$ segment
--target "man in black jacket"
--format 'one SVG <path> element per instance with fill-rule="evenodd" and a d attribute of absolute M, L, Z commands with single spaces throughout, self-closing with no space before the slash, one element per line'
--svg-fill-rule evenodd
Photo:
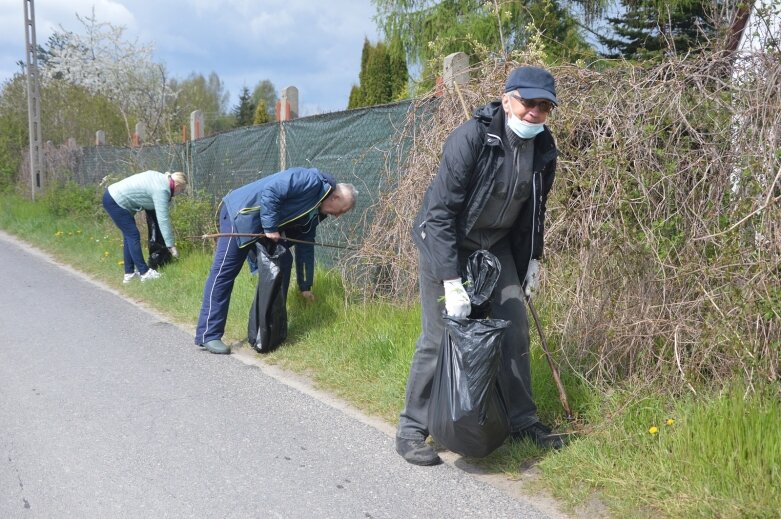
<path fill-rule="evenodd" d="M 395 448 L 408 462 L 419 465 L 434 465 L 442 461 L 426 441 L 428 434 L 428 406 L 444 325 L 441 315 L 443 309 L 453 317 L 466 317 L 470 310 L 469 298 L 462 284 L 463 269 L 467 258 L 474 250 L 487 249 L 498 257 L 503 268 L 491 300 L 492 318 L 510 320 L 502 346 L 502 366 L 499 376 L 500 387 L 506 399 L 512 439 L 528 438 L 545 448 L 560 448 L 562 442 L 538 419 L 532 395 L 529 355 L 529 330 L 524 300 L 537 287 L 547 198 L 554 181 L 557 151 L 551 133 L 544 123 L 557 103 L 554 78 L 546 70 L 536 67 L 519 67 L 510 72 L 501 99 L 476 110 L 473 118 L 456 128 L 445 143 L 438 173 L 427 190 L 413 229 L 413 236 L 419 251 L 419 277 L 422 311 L 422 333 L 418 340 L 407 383 L 405 409 L 401 412 Z"/>

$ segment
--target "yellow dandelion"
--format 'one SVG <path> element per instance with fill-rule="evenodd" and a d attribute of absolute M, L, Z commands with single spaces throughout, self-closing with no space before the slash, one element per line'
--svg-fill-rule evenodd
<path fill-rule="evenodd" d="M 650 434 L 654 435 L 658 433 L 658 428 L 655 426 L 651 426 L 648 431 Z"/>
<path fill-rule="evenodd" d="M 668 418 L 665 423 L 666 423 L 667 426 L 673 426 L 675 422 L 675 420 L 671 418 Z"/>
<path fill-rule="evenodd" d="M 68 232 L 68 236 L 73 236 L 73 232 Z"/>
<path fill-rule="evenodd" d="M 122 266 L 124 265 L 124 261 L 122 260 L 121 260 L 117 262 L 117 265 Z"/>
<path fill-rule="evenodd" d="M 81 236 L 82 232 L 81 230 L 77 230 L 76 232 L 79 236 L 80 234 Z"/>
<path fill-rule="evenodd" d="M 108 251 L 104 251 L 103 255 L 104 257 L 108 257 L 109 256 L 109 252 Z"/>

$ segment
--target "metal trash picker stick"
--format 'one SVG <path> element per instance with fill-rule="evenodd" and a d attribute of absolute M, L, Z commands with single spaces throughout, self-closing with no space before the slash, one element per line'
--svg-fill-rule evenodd
<path fill-rule="evenodd" d="M 198 236 L 190 236 L 186 239 L 205 239 L 225 237 L 244 237 L 261 238 L 267 236 L 263 233 L 214 233 L 212 234 L 206 234 Z M 296 243 L 341 249 L 352 250 L 357 250 L 357 248 L 349 246 L 334 244 L 309 241 L 295 239 L 282 236 L 280 240 Z"/>
<path fill-rule="evenodd" d="M 526 296 L 526 301 L 528 305 L 540 337 L 541 345 L 552 373 L 553 378 L 558 390 L 559 395 L 559 399 L 566 413 L 566 417 L 567 421 L 573 421 L 574 417 L 568 402 L 567 396 L 556 365 L 549 350 L 542 328 L 540 320 L 535 307 L 530 296 Z"/>

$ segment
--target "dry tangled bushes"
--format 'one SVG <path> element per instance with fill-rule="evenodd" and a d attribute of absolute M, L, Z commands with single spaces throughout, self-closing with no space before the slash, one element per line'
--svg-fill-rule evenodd
<path fill-rule="evenodd" d="M 740 372 L 748 382 L 764 379 L 778 380 L 781 327 L 781 67 L 777 55 L 757 54 L 739 59 L 715 54 L 671 60 L 649 68 L 617 63 L 601 69 L 568 65 L 553 68 L 562 105 L 549 120 L 560 149 L 557 178 L 548 205 L 544 282 L 539 301 L 548 317 L 548 329 L 561 346 L 560 357 L 592 382 L 614 382 L 629 378 L 642 378 L 674 388 L 719 384 Z M 411 144 L 405 163 L 388 168 L 386 181 L 397 188 L 385 194 L 378 204 L 361 250 L 347 263 L 347 276 L 353 289 L 366 297 L 410 301 L 416 299 L 417 255 L 409 231 L 424 192 L 437 169 L 442 145 L 449 132 L 466 119 L 458 92 L 445 92 L 441 98 L 422 97 L 411 110 L 403 138 Z M 460 92 L 469 110 L 499 97 L 508 70 L 519 63 L 495 65 L 489 62 L 472 71 L 473 81 Z"/>

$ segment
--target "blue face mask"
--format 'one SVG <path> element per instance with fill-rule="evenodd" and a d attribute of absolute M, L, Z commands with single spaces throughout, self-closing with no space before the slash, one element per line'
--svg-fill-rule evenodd
<path fill-rule="evenodd" d="M 523 139 L 531 139 L 533 138 L 544 130 L 544 124 L 540 123 L 530 123 L 518 118 L 510 111 L 510 116 L 507 120 L 508 127 L 519 137 Z"/>

